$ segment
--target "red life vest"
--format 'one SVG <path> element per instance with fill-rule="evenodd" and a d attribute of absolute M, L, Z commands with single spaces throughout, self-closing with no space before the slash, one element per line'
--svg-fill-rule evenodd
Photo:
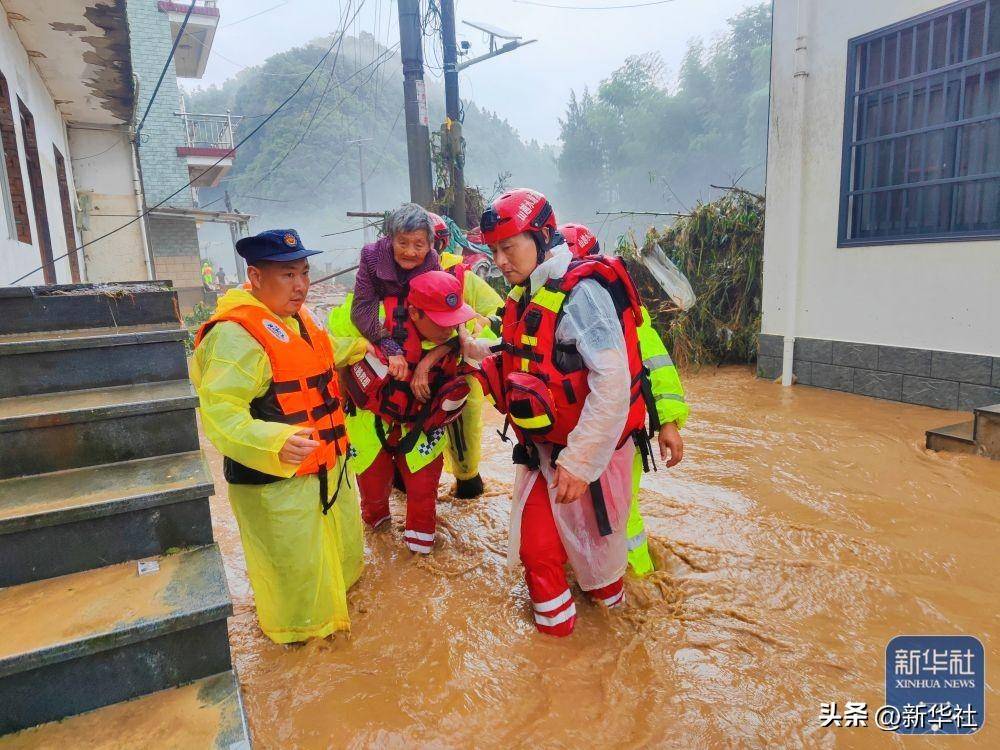
<path fill-rule="evenodd" d="M 571 290 L 583 279 L 594 279 L 609 292 L 615 304 L 624 335 L 631 379 L 630 407 L 624 428 L 617 442 L 619 448 L 635 431 L 642 431 L 645 425 L 647 410 L 643 392 L 644 373 L 636 330 L 642 319 L 639 295 L 621 259 L 603 256 L 590 256 L 572 261 L 562 279 L 552 279 L 527 301 L 514 294 L 507 297 L 503 318 L 501 359 L 505 405 L 511 423 L 523 443 L 524 436 L 565 447 L 569 435 L 578 423 L 589 388 L 587 380 L 588 372 L 575 346 L 556 343 L 556 331 L 564 313 L 563 306 Z"/>
<path fill-rule="evenodd" d="M 279 317 L 263 307 L 252 305 L 241 305 L 213 317 L 201 326 L 196 336 L 195 347 L 199 346 L 209 331 L 219 322 L 228 321 L 240 324 L 264 350 L 268 357 L 272 372 L 272 380 L 265 394 L 249 403 L 252 418 L 298 426 L 311 431 L 310 437 L 321 445 L 301 463 L 296 472 L 297 476 L 319 474 L 321 478 L 321 492 L 324 511 L 329 507 L 324 486 L 327 470 L 335 466 L 338 456 L 346 454 L 348 445 L 339 384 L 334 368 L 334 355 L 330 341 L 325 331 L 317 325 L 306 307 L 302 307 L 296 317 L 300 327 L 300 333 L 288 327 Z M 284 477 L 269 475 L 241 464 L 226 456 L 224 469 L 227 481 L 236 484 L 264 484 L 279 481 Z"/>

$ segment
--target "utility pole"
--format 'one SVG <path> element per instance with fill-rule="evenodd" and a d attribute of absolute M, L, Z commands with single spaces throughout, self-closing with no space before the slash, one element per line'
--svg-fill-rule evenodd
<path fill-rule="evenodd" d="M 450 182 L 453 194 L 452 204 L 449 208 L 450 216 L 462 229 L 467 224 L 464 173 L 464 156 L 462 144 L 462 129 L 458 74 L 454 0 L 440 0 L 441 28 L 443 47 L 443 63 L 446 105 L 446 119 L 442 132 L 442 144 L 449 164 Z"/>
<path fill-rule="evenodd" d="M 369 138 L 348 141 L 348 144 L 358 144 L 359 160 L 360 184 L 362 213 L 368 213 L 367 205 L 366 188 L 363 151 L 364 143 L 373 140 Z M 365 245 L 372 243 L 371 234 L 371 228 L 368 221 L 363 220 L 363 241 Z"/>
<path fill-rule="evenodd" d="M 430 146 L 425 86 L 423 76 L 422 37 L 419 0 L 398 0 L 400 47 L 404 79 L 404 102 L 411 201 L 428 208 L 433 200 Z"/>
<path fill-rule="evenodd" d="M 234 256 L 238 280 L 241 285 L 246 281 L 246 269 L 243 260 L 235 250 L 236 243 L 241 238 L 240 233 L 235 224 L 231 220 L 228 224 L 230 229 L 234 252 Z M 230 213 L 233 213 L 231 198 L 228 189 L 224 192 L 226 210 Z"/>

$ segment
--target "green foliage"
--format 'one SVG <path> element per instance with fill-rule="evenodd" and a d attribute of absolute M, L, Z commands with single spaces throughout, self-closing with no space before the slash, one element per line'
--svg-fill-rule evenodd
<path fill-rule="evenodd" d="M 356 37 L 345 37 L 341 51 L 321 67 L 299 95 L 237 152 L 236 163 L 222 186 L 232 193 L 237 207 L 266 217 L 314 215 L 329 217 L 323 227 L 332 229 L 331 220 L 343 221 L 344 211 L 360 209 L 358 146 L 349 142 L 364 138 L 369 207 L 376 210 L 393 208 L 408 197 L 409 187 L 403 107 L 401 63 L 397 53 L 391 53 L 366 32 Z M 315 64 L 331 41 L 323 37 L 305 46 L 279 53 L 218 86 L 195 90 L 185 103 L 189 112 L 231 113 L 246 116 L 236 136 L 244 135 L 281 102 Z M 465 101 L 466 185 L 481 185 L 487 190 L 497 179 L 499 165 L 517 175 L 515 182 L 542 186 L 554 184 L 554 156 L 551 148 L 523 142 L 508 122 Z M 427 80 L 428 107 L 433 131 L 444 118 L 442 85 L 429 74 Z M 203 202 L 214 200 L 219 194 L 204 190 Z"/>
<path fill-rule="evenodd" d="M 673 358 L 681 365 L 691 365 L 752 362 L 756 358 L 757 340 L 761 319 L 764 200 L 762 196 L 743 190 L 728 190 L 723 197 L 710 203 L 698 203 L 689 216 L 679 218 L 672 226 L 661 231 L 650 229 L 640 249 L 632 236 L 624 236 L 619 243 L 619 252 L 626 260 L 646 303 L 664 298 L 663 292 L 638 260 L 640 254 L 648 253 L 655 244 L 686 274 L 697 298 L 689 310 L 679 311 L 668 301 L 648 305 L 656 327 L 664 335 Z"/>
<path fill-rule="evenodd" d="M 185 347 L 189 356 L 193 352 L 194 346 L 195 336 L 198 330 L 203 323 L 207 322 L 214 312 L 214 308 L 199 301 L 195 306 L 190 314 L 184 316 L 184 323 L 189 332 L 185 341 Z"/>
<path fill-rule="evenodd" d="M 557 160 L 560 179 L 560 214 L 588 216 L 596 207 L 663 210 L 663 204 L 674 211 L 704 194 L 712 183 L 730 185 L 738 180 L 755 190 L 762 187 L 766 144 L 769 76 L 770 3 L 748 8 L 728 21 L 728 34 L 708 49 L 697 39 L 689 44 L 673 91 L 665 85 L 661 58 L 651 53 L 630 58 L 593 92 L 572 93 L 561 126 L 562 150 Z"/>

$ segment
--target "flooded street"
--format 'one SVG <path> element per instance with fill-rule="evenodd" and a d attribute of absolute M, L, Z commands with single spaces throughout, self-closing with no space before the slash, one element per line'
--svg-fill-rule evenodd
<path fill-rule="evenodd" d="M 395 497 L 393 530 L 367 534 L 367 571 L 350 595 L 354 631 L 300 647 L 274 646 L 258 630 L 235 522 L 223 493 L 211 505 L 237 614 L 229 623 L 233 654 L 255 743 L 260 748 L 425 747 L 736 747 L 1000 746 L 996 689 L 988 687 L 986 726 L 974 737 L 901 739 L 874 728 L 819 728 L 820 702 L 866 701 L 872 711 L 884 702 L 884 653 L 889 639 L 898 634 L 970 634 L 985 641 L 989 672 L 997 663 L 1000 622 L 1000 461 L 924 451 L 924 429 L 959 421 L 963 415 L 805 387 L 787 389 L 754 378 L 746 367 L 692 373 L 684 379 L 692 409 L 683 464 L 645 477 L 642 507 L 659 570 L 644 581 L 629 580 L 626 610 L 613 615 L 576 595 L 579 615 L 575 635 L 559 640 L 536 634 L 521 573 L 505 570 L 510 478 L 509 451 L 490 426 L 485 437 L 487 495 L 472 501 L 442 497 L 437 550 L 428 558 L 416 558 L 401 546 L 402 507 Z M 206 442 L 220 492 L 225 489 L 218 453 Z"/>

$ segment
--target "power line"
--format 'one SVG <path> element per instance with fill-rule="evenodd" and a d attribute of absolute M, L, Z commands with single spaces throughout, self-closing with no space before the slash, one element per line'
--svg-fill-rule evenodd
<path fill-rule="evenodd" d="M 155 205 L 146 209 L 126 223 L 96 238 L 82 244 L 53 259 L 12 281 L 9 285 L 14 285 L 37 272 L 65 257 L 121 231 L 142 219 L 153 211 L 161 207 L 190 186 L 224 160 L 228 158 L 240 147 L 252 138 L 296 96 L 305 86 L 319 68 L 333 51 L 335 42 L 328 48 L 326 52 L 292 92 L 259 124 L 253 128 L 250 132 L 215 162 L 192 179 Z"/>
<path fill-rule="evenodd" d="M 593 6 L 583 6 L 552 4 L 541 2 L 534 0 L 512 0 L 516 3 L 548 8 L 571 10 L 614 10 L 647 7 L 661 5 L 673 2 L 675 0 L 652 0 L 647 2 L 619 5 Z"/>
<path fill-rule="evenodd" d="M 170 52 L 162 69 L 147 105 L 145 112 L 135 130 L 137 138 L 149 113 L 151 110 L 168 69 L 174 57 L 175 53 L 180 41 L 184 34 L 187 25 L 196 3 L 196 0 L 192 0 L 172 45 Z"/>
<path fill-rule="evenodd" d="M 372 222 L 358 227 L 320 235 L 324 237 L 336 236 L 372 227 L 381 226 L 383 222 Z"/>
<path fill-rule="evenodd" d="M 229 23 L 220 26 L 220 28 L 227 28 L 260 16 L 289 4 L 290 0 L 285 0 L 277 5 L 276 5 Z"/>

